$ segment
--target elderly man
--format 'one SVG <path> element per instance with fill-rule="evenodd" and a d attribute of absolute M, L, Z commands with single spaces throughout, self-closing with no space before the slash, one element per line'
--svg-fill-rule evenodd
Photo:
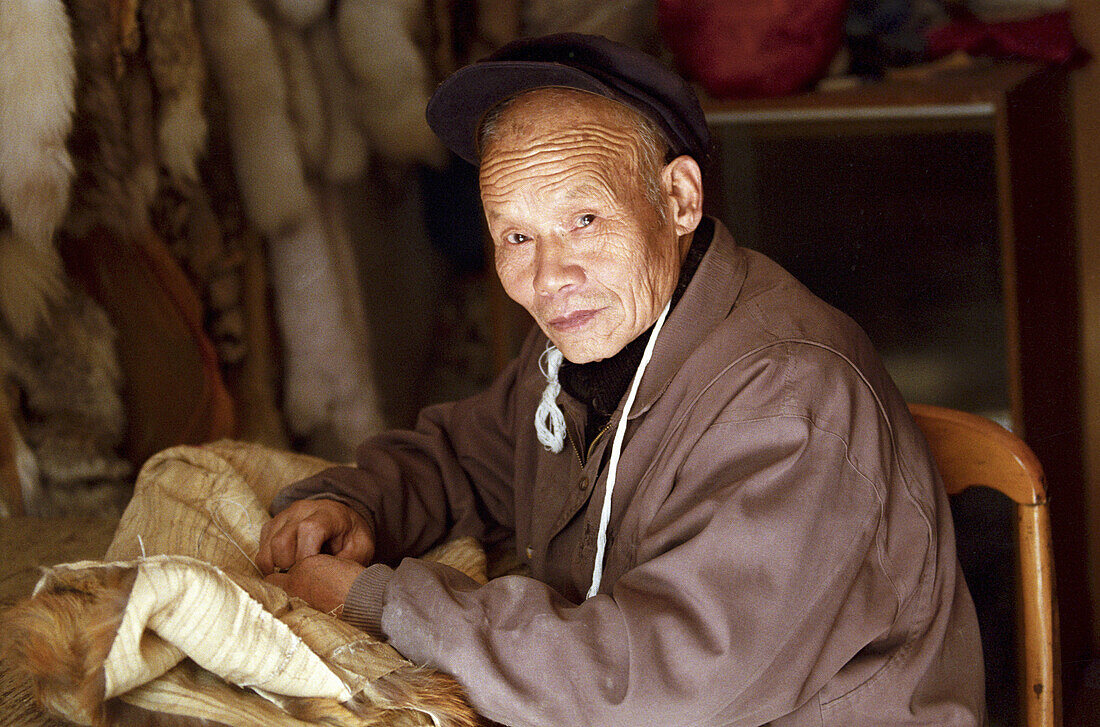
<path fill-rule="evenodd" d="M 383 434 L 361 445 L 355 467 L 337 467 L 281 492 L 264 532 L 259 561 L 276 583 L 386 639 L 407 657 L 456 675 L 481 713 L 502 723 L 529 725 L 754 725 L 979 724 L 984 718 L 981 653 L 973 607 L 957 563 L 948 506 L 922 438 L 863 332 L 764 257 L 736 246 L 723 225 L 702 215 L 701 163 L 707 154 L 707 129 L 692 90 L 655 60 L 597 37 L 565 35 L 519 41 L 444 81 L 427 110 L 432 127 L 455 152 L 479 166 L 481 195 L 503 288 L 538 322 L 518 356 L 486 393 L 424 411 L 415 430 Z M 478 584 L 454 570 L 414 558 L 449 537 L 465 534 L 492 546 L 511 539 L 528 572 Z"/>

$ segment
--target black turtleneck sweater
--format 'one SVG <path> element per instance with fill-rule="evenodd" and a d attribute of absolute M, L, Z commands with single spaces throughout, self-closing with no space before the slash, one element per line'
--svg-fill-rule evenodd
<path fill-rule="evenodd" d="M 639 365 L 652 329 L 652 325 L 612 357 L 584 364 L 573 364 L 567 360 L 563 362 L 559 375 L 559 380 L 564 390 L 570 395 L 587 406 L 587 418 L 585 426 L 585 451 L 605 427 L 627 390 Z M 683 262 L 677 284 L 671 300 L 671 309 L 675 307 L 688 285 L 711 242 L 714 231 L 714 222 L 705 216 L 695 231 L 691 245 Z"/>

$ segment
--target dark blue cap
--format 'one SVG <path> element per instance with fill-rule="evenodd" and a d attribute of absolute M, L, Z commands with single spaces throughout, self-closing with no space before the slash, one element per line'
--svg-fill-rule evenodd
<path fill-rule="evenodd" d="M 459 156 L 475 165 L 479 164 L 476 135 L 482 118 L 494 106 L 523 92 L 550 87 L 572 88 L 597 94 L 629 106 L 654 123 L 664 133 L 673 153 L 691 155 L 704 168 L 706 164 L 710 141 L 705 118 L 693 89 L 680 75 L 650 55 L 599 36 L 565 33 L 513 41 L 486 58 L 458 70 L 440 84 L 429 102 L 426 112 L 428 123 L 444 143 Z"/>

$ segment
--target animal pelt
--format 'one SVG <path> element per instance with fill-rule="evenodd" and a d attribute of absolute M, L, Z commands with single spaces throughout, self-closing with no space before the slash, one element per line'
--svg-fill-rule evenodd
<path fill-rule="evenodd" d="M 22 602 L 2 615 L 4 627 L 0 632 L 0 654 L 18 664 L 21 671 L 31 677 L 37 701 L 44 708 L 56 715 L 70 715 L 81 724 L 101 724 L 104 717 L 103 703 L 104 677 L 102 666 L 114 641 L 136 573 L 117 566 L 91 572 L 69 571 L 35 599 Z"/>
<path fill-rule="evenodd" d="M 215 212 L 205 188 L 196 182 L 164 180 L 151 211 L 152 222 L 184 269 L 203 302 L 206 319 L 206 331 L 214 344 L 220 360 L 228 364 L 238 364 L 248 352 L 245 342 L 245 325 L 241 296 L 241 265 L 244 255 L 228 243 L 222 229 L 222 221 Z"/>
<path fill-rule="evenodd" d="M 0 324 L 6 325 L 14 337 L 21 339 L 29 336 L 48 321 L 52 310 L 65 296 L 66 284 L 59 255 L 51 243 L 41 246 L 32 243 L 10 230 L 0 229 Z"/>
<path fill-rule="evenodd" d="M 206 0 L 199 15 L 199 24 L 213 74 L 226 104 L 234 167 L 245 207 L 252 222 L 265 235 L 277 235 L 299 224 L 309 213 L 312 204 L 299 155 L 295 131 L 287 112 L 287 89 L 269 23 L 249 0 Z"/>
<path fill-rule="evenodd" d="M 49 326 L 39 326 L 30 336 L 17 338 L 0 326 L 0 375 L 18 389 L 26 442 L 34 453 L 41 487 L 33 481 L 34 470 L 23 470 L 25 506 L 31 514 L 50 515 L 92 511 L 120 511 L 129 491 L 124 479 L 130 474 L 130 464 L 117 456 L 125 421 L 120 395 L 120 374 L 115 353 L 115 332 L 103 311 L 86 296 L 72 289 L 55 309 Z"/>
<path fill-rule="evenodd" d="M 399 162 L 416 162 L 441 167 L 446 158 L 441 144 L 427 125 L 424 112 L 434 86 L 434 75 L 425 46 L 430 27 L 425 2 L 421 0 L 342 0 L 337 7 L 337 30 L 343 57 L 354 79 L 360 120 L 367 132 L 373 148 L 386 157 Z"/>
<path fill-rule="evenodd" d="M 73 43 L 67 12 L 61 0 L 7 0 L 0 4 L 0 205 L 6 212 L 12 231 L 0 233 L 0 317 L 17 336 L 26 336 L 49 316 L 50 306 L 64 294 L 61 265 L 52 240 L 68 206 L 74 166 L 64 142 L 71 130 L 75 101 L 75 69 Z"/>
<path fill-rule="evenodd" d="M 356 308 L 358 285 L 354 284 L 355 274 L 347 262 L 351 258 L 336 215 L 330 213 L 327 224 L 319 211 L 296 228 L 268 239 L 269 263 L 283 343 L 286 350 L 284 409 L 291 431 L 316 443 L 327 454 L 339 458 L 351 453 L 362 440 L 385 428 L 363 346 L 367 333 L 360 309 Z M 336 448 L 323 446 L 323 440 L 335 438 Z"/>
<path fill-rule="evenodd" d="M 274 9 L 280 18 L 303 30 L 312 25 L 322 18 L 328 10 L 330 0 L 266 0 Z"/>
<path fill-rule="evenodd" d="M 321 93 L 327 120 L 327 147 L 319 170 L 324 178 L 335 183 L 349 182 L 363 176 L 367 168 L 368 152 L 366 140 L 352 113 L 353 95 L 351 91 L 351 83 L 346 66 L 341 62 L 335 29 L 331 23 L 322 23 L 310 29 L 306 36 L 306 41 Z"/>
<path fill-rule="evenodd" d="M 145 54 L 156 88 L 158 103 L 158 125 L 157 134 L 160 162 L 175 182 L 198 182 L 197 161 L 206 146 L 207 124 L 203 111 L 203 100 L 206 70 L 202 54 L 202 48 L 191 0 L 143 0 L 140 9 L 142 28 L 146 41 Z"/>
<path fill-rule="evenodd" d="M 212 719 L 227 725 L 370 727 L 385 725 L 475 727 L 478 721 L 455 680 L 436 672 L 407 665 L 380 669 L 375 654 L 387 648 L 347 625 L 315 611 L 254 577 L 232 576 L 190 558 L 159 556 L 135 562 L 111 563 L 83 562 L 48 569 L 32 596 L 3 614 L 0 654 L 31 679 L 37 701 L 49 713 L 87 725 L 201 725 Z M 184 621 L 172 613 L 178 607 L 183 616 L 198 598 L 215 604 L 201 623 L 190 622 L 190 630 L 227 631 L 217 643 L 180 632 Z M 293 681 L 283 680 L 283 669 L 271 673 L 263 664 L 275 655 L 285 662 L 293 658 Z M 259 652 L 251 660 L 219 643 L 235 639 Z M 230 683 L 234 677 L 263 689 L 264 696 Z M 291 684 L 303 694 L 294 696 L 276 690 Z M 282 655 L 270 653 L 271 647 L 298 646 Z"/>
<path fill-rule="evenodd" d="M 70 144 L 77 172 L 70 213 L 65 222 L 65 231 L 73 238 L 82 238 L 99 227 L 122 239 L 130 239 L 148 226 L 148 206 L 155 192 L 156 162 L 151 156 L 155 147 L 151 120 L 132 116 L 136 114 L 146 118 L 151 111 L 151 92 L 147 73 L 130 63 L 120 34 L 129 37 L 129 5 L 123 0 L 112 0 L 111 4 L 96 0 L 68 0 L 77 52 L 78 83 L 77 112 Z"/>
<path fill-rule="evenodd" d="M 287 25 L 275 23 L 272 27 L 276 47 L 279 53 L 288 91 L 288 106 L 291 119 L 296 130 L 300 155 L 306 168 L 316 170 L 321 168 L 323 164 L 327 131 L 325 105 L 317 75 L 312 63 L 304 34 Z"/>

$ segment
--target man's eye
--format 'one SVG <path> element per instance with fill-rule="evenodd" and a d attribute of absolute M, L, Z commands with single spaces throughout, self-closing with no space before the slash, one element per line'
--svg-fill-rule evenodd
<path fill-rule="evenodd" d="M 513 244 L 520 244 L 528 240 L 528 236 L 521 233 L 511 233 L 506 235 L 505 239 L 508 243 Z"/>
<path fill-rule="evenodd" d="M 593 214 L 585 214 L 580 217 L 578 221 L 578 227 L 586 227 L 590 225 L 597 217 Z"/>

